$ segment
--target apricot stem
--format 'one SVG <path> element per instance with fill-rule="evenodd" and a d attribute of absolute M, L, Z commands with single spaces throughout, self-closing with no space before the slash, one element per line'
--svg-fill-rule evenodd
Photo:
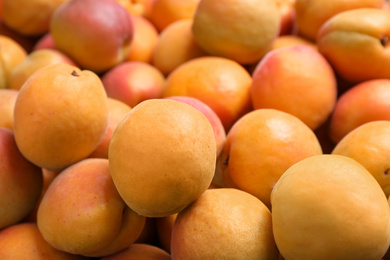
<path fill-rule="evenodd" d="M 380 41 L 382 45 L 382 46 L 386 46 L 388 44 L 389 40 L 390 39 L 386 36 L 383 36 L 380 40 Z"/>
<path fill-rule="evenodd" d="M 71 74 L 73 76 L 77 77 L 80 75 L 75 71 L 77 70 L 73 70 Z"/>
<path fill-rule="evenodd" d="M 228 155 L 226 159 L 223 163 L 224 166 L 228 166 L 230 156 Z"/>

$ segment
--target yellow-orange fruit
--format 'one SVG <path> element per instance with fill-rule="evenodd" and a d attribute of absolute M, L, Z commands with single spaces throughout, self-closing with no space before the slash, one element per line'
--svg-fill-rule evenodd
<path fill-rule="evenodd" d="M 15 104 L 14 115 L 14 127 L 15 139 L 19 149 L 26 158 L 40 167 L 55 171 L 60 170 L 88 156 L 97 147 L 104 135 L 108 125 L 108 113 L 107 97 L 101 80 L 95 73 L 85 70 L 81 70 L 74 66 L 62 63 L 44 67 L 31 75 L 20 90 Z"/>
<path fill-rule="evenodd" d="M 207 118 L 201 112 L 189 105 L 182 102 L 166 99 L 149 99 L 138 104 L 124 117 L 118 125 L 112 137 L 108 155 L 112 177 L 119 192 L 129 207 L 141 215 L 148 217 L 163 217 L 180 211 L 199 197 L 209 186 L 212 180 L 215 168 L 216 156 L 216 143 L 212 127 Z"/>
<path fill-rule="evenodd" d="M 237 259 L 278 260 L 279 253 L 274 241 L 272 230 L 271 212 L 261 201 L 248 193 L 235 189 L 221 188 L 219 189 L 211 189 L 202 194 L 199 199 L 182 211 L 178 213 L 172 230 L 171 251 L 171 255 L 173 259 Z"/>
<path fill-rule="evenodd" d="M 269 51 L 275 38 L 279 35 L 281 18 L 276 1 L 270 0 L 224 0 L 220 1 L 210 0 L 201 0 L 198 5 L 194 16 L 192 29 L 194 37 L 199 46 L 211 55 L 220 56 L 232 59 L 242 64 L 248 64 L 257 62 L 265 53 Z"/>
<path fill-rule="evenodd" d="M 384 120 L 374 121 L 368 122 L 354 129 L 345 136 L 337 143 L 332 152 L 332 154 L 337 154 L 347 156 L 362 164 L 374 177 L 380 185 L 385 193 L 386 197 L 390 197 L 390 144 L 389 140 L 390 130 L 390 121 Z"/>
<path fill-rule="evenodd" d="M 387 199 L 378 183 L 370 173 L 360 163 L 346 156 L 331 154 L 311 156 L 295 164 L 286 171 L 275 185 L 272 194 L 272 219 L 275 242 L 284 258 L 290 260 L 331 260 L 374 260 L 381 259 L 389 247 L 390 241 L 390 210 Z"/>
<path fill-rule="evenodd" d="M 222 152 L 218 161 L 217 168 L 222 175 L 224 183 L 227 187 L 234 187 L 245 191 L 253 195 L 259 199 L 270 208 L 270 195 L 275 184 L 282 175 L 290 166 L 299 161 L 311 156 L 321 154 L 322 150 L 319 142 L 313 131 L 298 118 L 290 114 L 274 109 L 257 109 L 243 116 L 236 122 L 228 133 Z"/>

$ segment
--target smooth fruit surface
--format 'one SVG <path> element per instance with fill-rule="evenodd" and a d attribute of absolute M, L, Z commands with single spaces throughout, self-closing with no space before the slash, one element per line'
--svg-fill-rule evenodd
<path fill-rule="evenodd" d="M 17 97 L 19 93 L 17 90 L 9 89 L 0 89 L 0 127 L 3 127 L 8 129 L 13 130 L 14 114 L 14 108 L 16 101 Z"/>
<path fill-rule="evenodd" d="M 390 131 L 390 121 L 378 120 L 380 121 L 374 121 L 368 122 L 354 129 L 338 142 L 331 154 L 337 154 L 347 156 L 355 160 L 364 166 L 374 177 L 380 185 L 385 193 L 386 197 L 390 197 L 390 163 L 389 165 L 390 147 L 389 139 Z"/>
<path fill-rule="evenodd" d="M 107 159 L 97 159 L 93 158 L 83 160 L 67 168 L 58 175 L 49 186 L 44 195 L 38 209 L 37 218 L 37 225 L 44 239 L 55 248 L 73 254 L 96 257 L 111 255 L 126 248 L 138 238 L 145 224 L 145 218 L 137 214 L 126 206 L 116 189 L 109 172 L 109 164 Z"/>
<path fill-rule="evenodd" d="M 129 52 L 124 61 L 137 61 L 148 62 L 150 63 L 152 58 L 153 52 L 157 43 L 159 36 L 158 32 L 155 26 L 149 20 L 142 16 L 132 15 L 133 29 L 133 37 L 130 46 Z"/>
<path fill-rule="evenodd" d="M 119 192 L 129 207 L 141 215 L 148 217 L 163 217 L 180 211 L 200 196 L 210 185 L 215 169 L 216 143 L 212 127 L 208 120 L 201 112 L 189 105 L 182 102 L 165 99 L 150 99 L 142 102 L 133 108 L 118 125 L 112 137 L 109 149 L 109 155 L 110 169 L 113 180 Z"/>
<path fill-rule="evenodd" d="M 193 23 L 193 19 L 183 19 L 172 23 L 168 26 L 159 34 L 159 38 L 156 44 L 152 57 L 152 64 L 165 75 L 169 75 L 172 71 L 185 62 L 198 57 L 205 56 L 206 54 L 195 41 L 191 28 Z"/>
<path fill-rule="evenodd" d="M 270 208 L 270 197 L 273 187 L 285 171 L 292 165 L 301 160 L 311 156 L 321 154 L 322 150 L 317 138 L 312 130 L 300 120 L 296 117 L 287 113 L 273 109 L 257 109 L 243 116 L 236 122 L 228 133 L 220 158 L 217 168 L 221 170 L 223 177 L 226 186 L 241 189 L 253 195 L 262 201 L 266 205 Z"/>
<path fill-rule="evenodd" d="M 159 32 L 163 31 L 166 27 L 175 22 L 179 20 L 186 19 L 193 19 L 193 17 L 199 4 L 200 0 L 154 0 L 151 9 L 150 15 L 150 19 L 159 31 Z"/>
<path fill-rule="evenodd" d="M 243 191 L 232 189 L 221 188 L 208 190 L 200 196 L 198 200 L 182 211 L 178 213 L 172 230 L 171 255 L 173 259 L 258 259 L 267 260 L 278 259 L 279 253 L 274 241 L 272 231 L 271 212 L 263 203 L 253 196 Z"/>
<path fill-rule="evenodd" d="M 375 80 L 370 80 L 354 85 L 345 91 L 338 99 L 330 118 L 329 133 L 330 137 L 334 143 L 339 142 L 344 136 L 357 127 L 368 122 L 378 120 L 389 120 L 390 118 L 388 112 L 390 108 L 390 79 L 373 79 Z"/>
<path fill-rule="evenodd" d="M 340 77 L 349 82 L 358 83 L 367 80 L 378 78 L 390 78 L 390 72 L 386 69 L 390 64 L 390 54 L 388 50 L 390 33 L 390 12 L 381 9 L 371 8 L 360 8 L 352 10 L 345 11 L 333 16 L 323 24 L 318 33 L 317 40 L 318 49 L 326 58 Z"/>
<path fill-rule="evenodd" d="M 60 260 L 86 260 L 89 258 L 78 255 L 71 254 L 54 248 L 45 241 L 40 232 L 36 224 L 37 223 L 19 223 L 9 227 L 0 231 L 0 258 L 5 259 L 22 260 L 26 259 L 33 260 L 51 259 Z"/>
<path fill-rule="evenodd" d="M 166 80 L 164 88 L 163 97 L 176 96 L 188 96 L 197 98 L 212 108 L 222 121 L 226 131 L 230 128 L 237 119 L 251 110 L 252 108 L 250 97 L 250 88 L 252 81 L 251 75 L 238 63 L 230 59 L 212 56 L 192 59 L 184 63 L 171 72 Z"/>
<path fill-rule="evenodd" d="M 162 97 L 165 81 L 164 75 L 155 67 L 146 62 L 136 61 L 126 61 L 128 62 L 123 62 L 115 66 L 102 75 L 101 78 L 102 82 L 108 97 L 116 99 L 123 102 L 129 106 L 132 107 L 145 100 L 155 98 L 160 98 Z"/>
<path fill-rule="evenodd" d="M 32 211 L 40 196 L 43 184 L 43 177 L 40 168 L 28 161 L 19 151 L 16 145 L 13 132 L 7 128 L 0 127 L 0 156 L 1 160 L 0 169 L 0 224 L 0 230 L 4 228 L 18 223 Z"/>
<path fill-rule="evenodd" d="M 43 67 L 30 77 L 19 92 L 15 105 L 14 116 L 14 127 L 15 139 L 19 149 L 26 158 L 38 166 L 52 170 L 60 170 L 88 156 L 97 147 L 104 135 L 107 128 L 109 115 L 107 103 L 107 97 L 100 79 L 95 73 L 85 70 L 81 70 L 74 66 L 63 63 Z"/>
<path fill-rule="evenodd" d="M 131 107 L 121 101 L 108 97 L 107 101 L 109 113 L 109 119 L 108 126 L 103 138 L 99 144 L 93 152 L 88 156 L 94 158 L 108 158 L 108 152 L 111 139 L 116 127 L 122 119 L 131 109 Z"/>
<path fill-rule="evenodd" d="M 336 77 L 331 66 L 323 56 L 316 50 L 309 46 L 303 45 L 298 46 L 279 48 L 269 52 L 264 57 L 258 64 L 252 74 L 251 98 L 254 109 L 265 108 L 271 108 L 280 110 L 291 114 L 297 117 L 314 130 L 324 123 L 332 112 L 336 102 L 337 96 L 337 86 Z"/>
<path fill-rule="evenodd" d="M 81 68 L 91 70 L 97 73 L 104 72 L 124 60 L 128 54 L 133 36 L 133 26 L 130 14 L 119 4 L 114 0 L 101 0 L 97 1 L 91 0 L 70 0 L 55 10 L 50 21 L 50 32 L 57 48 L 62 51 L 75 61 Z"/>
<path fill-rule="evenodd" d="M 39 36 L 44 34 L 48 32 L 50 20 L 53 13 L 58 7 L 70 0 L 2 0 L 2 8 L 3 14 L 2 19 L 7 26 L 19 34 L 27 36 Z"/>
<path fill-rule="evenodd" d="M 24 61 L 28 54 L 26 50 L 22 46 L 21 44 L 12 38 L 4 35 L 0 35 L 0 89 L 8 88 L 9 84 L 9 80 L 12 72 L 14 68 Z"/>
<path fill-rule="evenodd" d="M 192 29 L 194 37 L 199 46 L 211 55 L 224 57 L 232 59 L 242 64 L 249 64 L 257 62 L 270 49 L 275 38 L 279 35 L 280 25 L 280 14 L 276 2 L 271 0 L 225 0 L 221 1 L 205 0 L 201 0 L 198 5 L 194 18 Z"/>
<path fill-rule="evenodd" d="M 203 102 L 198 99 L 192 97 L 182 96 L 172 96 L 166 98 L 169 99 L 179 101 L 190 105 L 197 109 L 204 114 L 209 121 L 213 129 L 214 134 L 217 146 L 217 155 L 218 157 L 223 148 L 224 143 L 226 139 L 226 132 L 221 121 L 214 111 L 207 105 Z"/>
<path fill-rule="evenodd" d="M 31 51 L 24 60 L 17 66 L 13 69 L 9 80 L 9 84 L 8 88 L 12 89 L 19 90 L 25 82 L 34 72 L 43 67 L 49 65 L 60 63 L 65 63 L 77 67 L 77 64 L 65 54 L 57 50 L 51 49 L 45 49 L 41 50 Z"/>
<path fill-rule="evenodd" d="M 390 212 L 389 205 L 381 187 L 371 174 L 359 163 L 348 157 L 340 155 L 327 155 L 312 156 L 295 164 L 286 171 L 275 186 L 272 193 L 272 218 L 274 238 L 279 249 L 284 258 L 293 260 L 318 259 L 351 259 L 372 260 L 381 259 L 389 247 L 390 241 Z"/>
<path fill-rule="evenodd" d="M 171 259 L 170 254 L 165 251 L 162 249 L 156 246 L 148 244 L 134 243 L 124 250 L 115 254 L 105 257 L 101 258 L 101 260 L 169 260 Z"/>
<path fill-rule="evenodd" d="M 317 37 L 318 32 L 323 24 L 329 19 L 335 15 L 342 12 L 355 9 L 364 8 L 375 8 L 380 9 L 384 6 L 384 1 L 380 0 L 346 0 L 342 1 L 334 0 L 319 0 L 313 1 L 299 0 L 295 0 L 294 6 L 295 10 L 296 16 L 295 16 L 298 29 L 298 34 L 310 40 L 315 41 Z"/>

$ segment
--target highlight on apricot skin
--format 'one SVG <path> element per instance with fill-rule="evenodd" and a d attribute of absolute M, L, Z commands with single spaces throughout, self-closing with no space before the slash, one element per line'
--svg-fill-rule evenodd
<path fill-rule="evenodd" d="M 257 109 L 245 115 L 238 120 L 229 131 L 221 154 L 217 162 L 217 171 L 220 171 L 225 185 L 230 188 L 235 188 L 243 190 L 253 195 L 259 199 L 270 208 L 271 207 L 270 198 L 273 187 L 278 180 L 289 167 L 303 159 L 315 155 L 322 154 L 322 149 L 318 140 L 314 133 L 309 127 L 296 117 L 288 113 L 273 109 Z"/>

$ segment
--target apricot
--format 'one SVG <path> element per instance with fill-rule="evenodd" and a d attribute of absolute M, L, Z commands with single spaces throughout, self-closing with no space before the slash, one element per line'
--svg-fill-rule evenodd
<path fill-rule="evenodd" d="M 250 90 L 252 78 L 248 71 L 241 65 L 233 60 L 221 57 L 209 56 L 192 59 L 182 64 L 169 74 L 166 80 L 163 93 L 163 97 L 178 96 L 188 96 L 196 98 L 205 103 L 216 113 L 222 122 L 226 131 L 228 131 L 237 119 L 252 110 L 252 106 L 250 98 Z"/>
<path fill-rule="evenodd" d="M 278 7 L 281 19 L 280 24 L 279 36 L 284 35 L 296 35 L 297 31 L 296 13 L 295 8 L 295 4 L 296 0 L 276 0 L 276 3 Z"/>
<path fill-rule="evenodd" d="M 163 94 L 165 79 L 164 75 L 155 67 L 148 63 L 139 61 L 126 61 L 128 62 L 123 62 L 113 67 L 101 76 L 102 83 L 107 94 L 107 96 L 121 101 L 131 107 L 135 106 L 139 103 L 145 100 L 155 98 L 161 98 Z"/>
<path fill-rule="evenodd" d="M 102 139 L 108 126 L 109 113 L 107 103 L 107 97 L 100 79 L 96 74 L 90 71 L 80 69 L 71 65 L 62 63 L 45 66 L 31 75 L 20 90 L 15 104 L 14 115 L 14 130 L 16 143 L 22 154 L 29 160 L 40 167 L 55 171 L 61 170 L 70 165 L 85 158 L 94 151 Z"/>
<path fill-rule="evenodd" d="M 372 260 L 381 259 L 389 247 L 390 241 L 390 208 L 386 197 L 381 187 L 369 171 L 356 161 L 346 156 L 332 154 L 312 156 L 296 163 L 285 172 L 276 184 L 272 193 L 272 223 L 275 242 L 284 258 L 289 260 L 324 259 L 351 259 Z"/>
<path fill-rule="evenodd" d="M 312 41 L 310 41 L 298 35 L 281 35 L 277 37 L 273 43 L 271 50 L 284 47 L 289 47 L 299 45 L 307 45 L 317 50 L 318 50 L 316 43 Z"/>
<path fill-rule="evenodd" d="M 125 57 L 124 61 L 139 61 L 149 63 L 151 63 L 152 58 L 154 50 L 159 38 L 159 34 L 156 28 L 149 20 L 142 16 L 136 15 L 132 15 L 133 29 L 133 37 L 130 45 L 129 54 Z"/>
<path fill-rule="evenodd" d="M 383 7 L 384 0 L 349 0 L 345 1 L 331 0 L 319 0 L 313 1 L 299 0 L 295 0 L 295 5 L 296 21 L 298 29 L 298 35 L 299 35 L 310 40 L 315 41 L 317 37 L 318 32 L 323 24 L 329 19 L 338 14 L 345 11 L 362 8 L 375 8 L 379 9 Z"/>
<path fill-rule="evenodd" d="M 34 209 L 21 221 L 24 222 L 31 222 L 36 223 L 37 221 L 37 212 L 41 201 L 47 189 L 52 182 L 60 173 L 60 172 L 49 171 L 49 170 L 42 168 L 43 182 L 42 190 L 38 201 L 35 205 Z"/>
<path fill-rule="evenodd" d="M 388 137 L 390 133 L 390 121 L 384 120 L 377 121 L 368 122 L 356 128 L 350 132 L 339 141 L 331 153 L 347 156 L 355 160 L 364 166 L 374 177 L 380 185 L 385 193 L 386 197 L 390 197 L 390 184 L 389 173 L 390 165 L 388 156 L 390 152 L 390 144 L 388 140 Z"/>
<path fill-rule="evenodd" d="M 224 143 L 226 139 L 226 132 L 223 126 L 221 121 L 214 111 L 207 105 L 198 99 L 192 97 L 182 96 L 174 96 L 170 97 L 166 98 L 178 101 L 183 102 L 192 106 L 197 109 L 205 115 L 209 121 L 213 129 L 216 142 L 217 146 L 217 155 L 218 157 L 223 148 Z"/>
<path fill-rule="evenodd" d="M 2 0 L 2 8 L 3 14 L 2 18 L 5 24 L 10 28 L 18 33 L 22 35 L 31 36 L 39 36 L 44 34 L 49 31 L 49 23 L 54 11 L 60 6 L 64 3 L 68 2 L 70 0 Z"/>
<path fill-rule="evenodd" d="M 379 78 L 390 78 L 390 72 L 386 69 L 390 64 L 390 53 L 388 52 L 390 32 L 390 13 L 382 9 L 370 8 L 360 8 L 352 10 L 345 11 L 333 16 L 322 25 L 318 33 L 317 42 L 318 50 L 322 53 L 332 66 L 336 73 L 343 79 L 349 82 L 358 83 L 367 80 Z"/>
<path fill-rule="evenodd" d="M 14 120 L 14 109 L 17 97 L 19 93 L 17 90 L 9 89 L 0 89 L 0 127 L 3 127 L 8 129 L 13 130 Z"/>
<path fill-rule="evenodd" d="M 149 19 L 155 25 L 159 32 L 163 31 L 167 26 L 179 20 L 186 19 L 193 19 L 194 15 L 199 4 L 200 0 L 154 0 L 154 1 L 151 7 Z"/>
<path fill-rule="evenodd" d="M 122 120 L 117 127 L 111 139 L 108 157 L 110 164 L 111 175 L 118 191 L 128 206 L 139 214 L 148 217 L 162 217 L 179 212 L 199 197 L 209 186 L 214 175 L 216 156 L 216 143 L 212 127 L 207 118 L 200 111 L 189 105 L 178 101 L 166 99 L 151 99 L 142 102 L 133 108 Z"/>
<path fill-rule="evenodd" d="M 0 89 L 8 88 L 9 80 L 11 74 L 14 68 L 24 61 L 28 54 L 24 48 L 18 42 L 13 39 L 9 37 L 4 35 L 0 35 Z"/>
<path fill-rule="evenodd" d="M 52 36 L 56 47 L 75 61 L 83 69 L 87 69 L 99 73 L 103 72 L 118 64 L 124 60 L 128 54 L 133 36 L 133 24 L 129 13 L 118 3 L 114 0 L 71 0 L 58 7 L 54 12 L 50 21 L 50 32 Z"/>
<path fill-rule="evenodd" d="M 39 199 L 43 185 L 43 178 L 41 169 L 27 160 L 19 151 L 16 145 L 13 132 L 7 128 L 0 127 L 0 156 L 1 160 L 0 169 L 0 224 L 0 230 L 4 228 L 15 224 L 19 222 L 28 215 L 30 211 L 32 211 Z"/>
<path fill-rule="evenodd" d="M 37 223 L 18 223 L 0 231 L 0 259 L 4 259 L 23 260 L 27 259 L 32 260 L 53 259 L 58 260 L 88 260 L 89 258 L 83 256 L 71 254 L 57 249 L 47 243 L 42 236 L 36 224 Z"/>
<path fill-rule="evenodd" d="M 288 113 L 273 109 L 257 109 L 243 116 L 236 122 L 228 133 L 217 167 L 222 173 L 224 182 L 227 187 L 236 188 L 243 190 L 253 195 L 262 201 L 266 205 L 270 208 L 270 195 L 275 184 L 287 169 L 292 165 L 308 157 L 315 155 L 322 154 L 322 149 L 318 140 L 314 133 L 309 127 L 296 117 Z"/>
<path fill-rule="evenodd" d="M 65 54 L 57 50 L 51 49 L 45 49 L 41 50 L 31 51 L 24 60 L 17 66 L 13 70 L 10 76 L 8 88 L 12 89 L 19 90 L 25 82 L 34 72 L 43 67 L 48 65 L 60 63 L 65 63 L 73 66 L 77 66 L 77 64 Z"/>
<path fill-rule="evenodd" d="M 201 48 L 211 55 L 229 58 L 243 64 L 249 64 L 257 62 L 269 51 L 275 38 L 279 35 L 281 18 L 276 1 L 260 0 L 224 0 L 220 1 L 208 0 L 201 0 L 199 3 L 193 19 L 192 31 L 195 39 Z"/>
<path fill-rule="evenodd" d="M 88 158 L 76 163 L 62 171 L 49 186 L 44 195 L 38 209 L 37 218 L 37 225 L 44 239 L 53 247 L 69 253 L 95 257 L 101 257 L 113 254 L 125 249 L 137 239 L 145 225 L 145 217 L 138 215 L 125 204 L 116 189 L 110 175 L 108 159 Z"/>
<path fill-rule="evenodd" d="M 335 105 L 337 97 L 337 83 L 335 74 L 332 68 L 325 58 L 314 48 L 304 45 L 300 45 L 291 47 L 279 48 L 268 52 L 258 64 L 252 74 L 251 98 L 254 109 L 265 108 L 277 109 L 291 114 L 297 117 L 314 130 L 324 123 L 331 114 Z"/>
<path fill-rule="evenodd" d="M 278 259 L 279 253 L 273 237 L 272 228 L 271 212 L 262 202 L 255 197 L 243 191 L 235 189 L 220 188 L 216 189 L 208 190 L 201 195 L 197 200 L 182 211 L 178 213 L 172 230 L 171 251 L 172 259 L 256 259 L 267 260 Z"/>
<path fill-rule="evenodd" d="M 329 133 L 331 139 L 334 143 L 338 143 L 344 136 L 357 127 L 368 122 L 378 120 L 390 120 L 390 113 L 389 115 L 390 104 L 388 96 L 390 95 L 390 79 L 374 79 L 372 80 L 368 80 L 354 85 L 346 90 L 338 99 L 330 118 Z"/>
<path fill-rule="evenodd" d="M 134 15 L 141 16 L 149 20 L 150 20 L 151 12 L 152 12 L 152 8 L 155 2 L 155 0 L 116 0 L 120 3 L 125 3 L 124 5 L 130 14 Z"/>
<path fill-rule="evenodd" d="M 191 28 L 193 23 L 192 19 L 182 19 L 171 24 L 164 29 L 160 34 L 153 53 L 151 63 L 165 75 L 169 75 L 172 71 L 185 62 L 201 56 L 205 56 L 206 54 L 195 41 Z"/>
<path fill-rule="evenodd" d="M 43 35 L 38 39 L 35 42 L 31 51 L 33 51 L 41 49 L 57 49 L 55 45 L 54 40 L 50 32 L 47 32 L 47 33 Z"/>
<path fill-rule="evenodd" d="M 157 246 L 148 244 L 135 243 L 131 245 L 126 249 L 113 255 L 101 258 L 100 260 L 169 260 L 171 259 L 170 254 L 165 251 Z"/>
<path fill-rule="evenodd" d="M 103 138 L 99 144 L 96 148 L 88 157 L 95 158 L 108 158 L 108 151 L 111 139 L 116 127 L 122 119 L 132 108 L 123 102 L 113 98 L 107 97 L 107 101 L 109 113 L 109 119 L 108 126 Z"/>

